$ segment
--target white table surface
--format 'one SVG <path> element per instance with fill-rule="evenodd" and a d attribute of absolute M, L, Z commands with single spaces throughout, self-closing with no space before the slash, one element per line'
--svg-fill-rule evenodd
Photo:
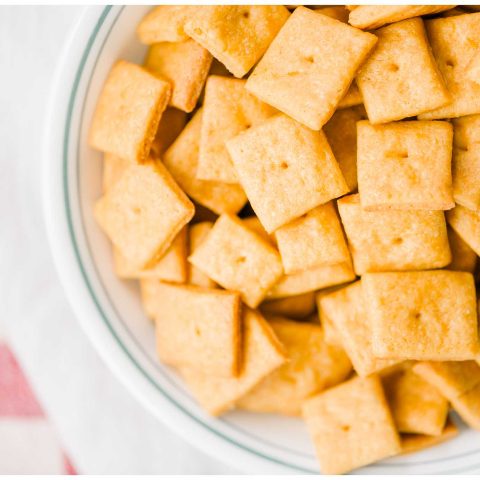
<path fill-rule="evenodd" d="M 202 454 L 171 432 L 147 412 L 113 376 L 97 355 L 81 330 L 66 300 L 52 263 L 44 229 L 41 201 L 41 147 L 45 107 L 56 62 L 67 37 L 84 7 L 12 7 L 0 6 L 0 294 L 0 330 L 5 333 L 53 424 L 66 451 L 79 472 L 93 474 L 163 474 L 184 473 L 211 474 L 236 473 L 230 468 Z"/>

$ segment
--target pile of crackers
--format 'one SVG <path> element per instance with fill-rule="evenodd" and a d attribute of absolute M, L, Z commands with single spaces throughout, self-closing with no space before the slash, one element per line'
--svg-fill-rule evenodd
<path fill-rule="evenodd" d="M 451 407 L 472 428 L 480 429 L 480 356 L 475 275 L 480 246 L 480 16 L 476 7 L 432 6 L 213 6 L 158 6 L 138 24 L 138 39 L 149 47 L 143 66 L 120 60 L 114 64 L 101 92 L 90 132 L 90 145 L 104 153 L 103 195 L 95 205 L 95 218 L 113 244 L 114 269 L 121 279 L 139 279 L 145 314 L 154 321 L 159 359 L 178 371 L 201 406 L 214 416 L 234 408 L 302 416 L 311 435 L 324 473 L 342 473 L 391 456 L 432 446 L 456 435 L 459 430 L 449 417 Z"/>

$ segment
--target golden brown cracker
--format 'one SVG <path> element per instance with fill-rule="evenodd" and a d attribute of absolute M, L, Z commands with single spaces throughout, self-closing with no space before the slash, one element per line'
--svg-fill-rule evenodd
<path fill-rule="evenodd" d="M 213 222 L 205 221 L 189 226 L 189 253 L 192 254 L 205 239 L 213 226 Z M 194 285 L 205 287 L 214 288 L 217 284 L 192 264 L 188 261 L 188 283 Z"/>
<path fill-rule="evenodd" d="M 446 213 L 446 218 L 448 223 L 451 227 L 464 241 L 471 248 L 475 251 L 477 255 L 480 255 L 480 212 L 474 211 L 460 205 L 456 205 L 456 207 Z"/>
<path fill-rule="evenodd" d="M 452 260 L 448 267 L 449 270 L 460 271 L 464 271 L 474 273 L 477 265 L 477 261 L 478 257 L 474 250 L 450 227 L 448 229 L 448 236 L 450 247 L 452 254 Z"/>

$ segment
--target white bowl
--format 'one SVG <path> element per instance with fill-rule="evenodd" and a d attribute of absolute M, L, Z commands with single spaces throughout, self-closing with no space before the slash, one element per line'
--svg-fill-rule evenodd
<path fill-rule="evenodd" d="M 135 27 L 149 7 L 95 7 L 87 8 L 65 50 L 54 85 L 45 148 L 45 211 L 49 237 L 57 268 L 68 297 L 85 331 L 111 369 L 153 414 L 195 446 L 243 471 L 251 473 L 318 473 L 317 461 L 305 428 L 301 420 L 271 415 L 234 412 L 219 418 L 211 418 L 199 408 L 175 373 L 156 360 L 152 326 L 142 312 L 137 289 L 133 283 L 120 281 L 113 275 L 110 246 L 92 218 L 92 204 L 101 192 L 101 155 L 88 147 L 86 137 L 95 103 L 105 78 L 114 61 L 119 58 L 141 62 L 145 51 L 135 37 Z M 418 454 L 393 459 L 362 469 L 360 473 L 444 473 L 470 471 L 480 466 L 478 434 L 465 430 L 457 439 Z"/>

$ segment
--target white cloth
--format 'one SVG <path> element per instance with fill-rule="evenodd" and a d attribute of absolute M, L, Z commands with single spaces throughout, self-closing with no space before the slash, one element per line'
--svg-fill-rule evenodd
<path fill-rule="evenodd" d="M 5 332 L 40 401 L 43 405 L 76 469 L 81 473 L 110 474 L 235 473 L 232 469 L 204 455 L 171 432 L 141 406 L 115 378 L 99 358 L 80 328 L 65 298 L 52 263 L 44 229 L 41 200 L 41 144 L 46 103 L 57 60 L 67 37 L 84 7 L 4 7 L 0 8 L 0 297 L 0 330 Z"/>

